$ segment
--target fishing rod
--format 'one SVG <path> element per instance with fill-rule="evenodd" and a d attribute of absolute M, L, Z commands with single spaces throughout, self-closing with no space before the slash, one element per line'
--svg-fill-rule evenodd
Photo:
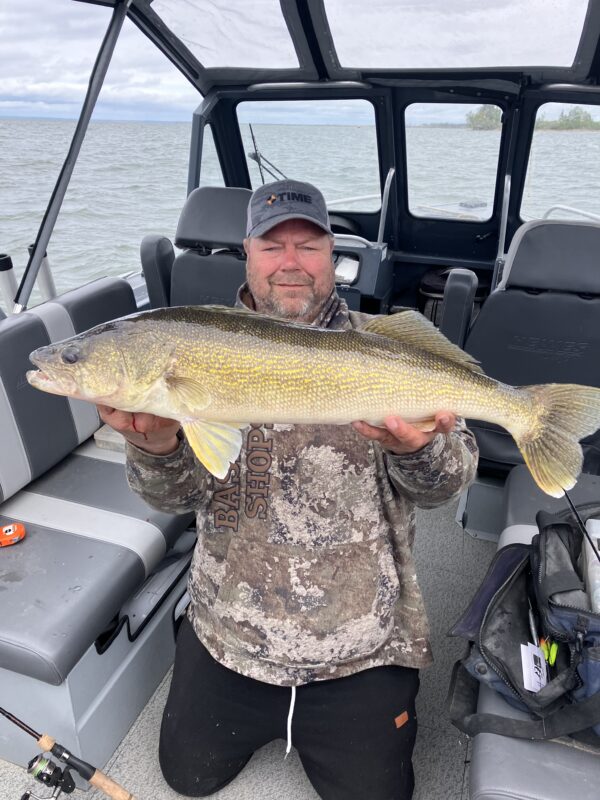
<path fill-rule="evenodd" d="M 269 162 L 263 154 L 252 152 L 248 152 L 248 157 L 259 164 L 260 169 L 267 173 L 275 180 L 279 180 L 286 179 L 286 176 L 276 167 Z M 274 168 L 270 170 L 266 163 L 270 164 Z M 273 170 L 276 171 L 281 174 L 276 174 Z M 264 176 L 263 178 L 263 186 L 264 184 Z"/>
<path fill-rule="evenodd" d="M 253 157 L 257 164 L 259 169 L 261 179 L 263 186 L 265 183 L 264 175 L 261 161 L 261 157 L 257 147 L 251 123 L 249 126 L 253 144 L 254 148 L 254 152 Z"/>
<path fill-rule="evenodd" d="M 248 157 L 256 162 L 259 168 L 262 184 L 265 184 L 264 172 L 266 172 L 275 180 L 283 180 L 287 179 L 287 176 L 258 150 L 252 126 L 253 125 L 249 124 L 250 131 L 254 148 L 254 152 L 249 152 Z"/>
<path fill-rule="evenodd" d="M 58 797 L 61 792 L 70 793 L 76 788 L 75 783 L 70 773 L 70 769 L 74 769 L 82 778 L 114 800 L 135 800 L 133 795 L 99 770 L 83 760 L 78 758 L 48 735 L 39 733 L 11 713 L 0 707 L 0 714 L 23 731 L 34 738 L 43 753 L 49 752 L 68 766 L 63 771 L 49 759 L 43 756 L 37 756 L 29 762 L 27 771 L 38 781 L 54 788 L 52 798 Z M 43 800 L 30 792 L 26 792 L 20 800 L 30 800 L 28 799 Z"/>
<path fill-rule="evenodd" d="M 582 520 L 576 508 L 571 499 L 567 490 L 563 490 L 571 510 L 582 532 L 587 539 L 596 558 L 600 563 L 600 554 L 594 543 L 592 538 Z"/>

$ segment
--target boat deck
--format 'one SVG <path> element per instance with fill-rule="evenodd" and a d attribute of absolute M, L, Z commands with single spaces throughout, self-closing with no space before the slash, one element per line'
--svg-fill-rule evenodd
<path fill-rule="evenodd" d="M 421 586 L 423 590 L 432 628 L 432 641 L 436 660 L 434 666 L 421 674 L 421 688 L 418 699 L 419 731 L 414 758 L 416 781 L 414 800 L 468 800 L 468 770 L 471 743 L 446 720 L 445 700 L 452 664 L 464 652 L 464 642 L 447 638 L 446 633 L 470 599 L 496 549 L 495 544 L 473 539 L 459 528 L 454 521 L 456 503 L 443 508 L 419 512 L 415 549 Z M 172 800 L 181 796 L 169 789 L 162 778 L 157 759 L 158 733 L 170 679 L 168 674 L 104 770 L 136 796 L 136 800 Z M 319 800 L 307 779 L 295 750 L 284 761 L 285 741 L 278 740 L 261 749 L 231 785 L 212 796 L 217 800 Z M 27 789 L 43 797 L 49 796 L 50 790 L 30 778 L 22 767 L 0 761 L 0 800 L 16 800 Z M 100 800 L 106 796 L 96 789 L 87 793 L 88 800 Z M 37 753 L 32 740 L 32 757 Z"/>

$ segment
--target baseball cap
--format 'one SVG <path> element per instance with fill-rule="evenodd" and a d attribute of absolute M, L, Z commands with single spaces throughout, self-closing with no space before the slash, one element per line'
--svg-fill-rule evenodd
<path fill-rule="evenodd" d="M 263 235 L 272 228 L 284 221 L 292 219 L 305 219 L 316 225 L 332 236 L 325 199 L 320 191 L 313 184 L 292 180 L 284 180 L 266 184 L 256 189 L 249 200 L 247 219 L 247 237 L 258 237 Z"/>

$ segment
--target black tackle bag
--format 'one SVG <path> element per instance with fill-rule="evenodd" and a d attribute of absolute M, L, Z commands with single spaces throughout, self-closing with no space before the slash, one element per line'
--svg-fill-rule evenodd
<path fill-rule="evenodd" d="M 540 511 L 536 518 L 539 533 L 534 536 L 531 544 L 511 544 L 498 551 L 471 603 L 449 634 L 467 639 L 470 643 L 467 655 L 454 666 L 447 702 L 450 719 L 457 728 L 471 736 L 485 732 L 526 739 L 551 739 L 570 736 L 600 749 L 600 614 L 591 612 L 582 574 L 582 545 L 584 537 L 571 512 L 567 511 L 554 515 Z M 521 645 L 532 641 L 530 610 L 539 636 L 557 643 L 555 664 L 548 668 L 548 683 L 536 693 L 524 688 Z M 500 693 L 512 706 L 530 713 L 531 721 L 476 712 L 479 683 L 484 683 Z M 600 503 L 578 506 L 582 521 L 600 516 Z"/>

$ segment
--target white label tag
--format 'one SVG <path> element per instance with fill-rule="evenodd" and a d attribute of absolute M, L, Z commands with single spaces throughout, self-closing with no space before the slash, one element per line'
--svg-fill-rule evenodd
<path fill-rule="evenodd" d="M 527 643 L 527 645 L 521 644 L 521 654 L 523 674 L 524 689 L 534 692 L 538 692 L 547 684 L 547 672 L 545 659 L 541 649 L 531 643 Z"/>

